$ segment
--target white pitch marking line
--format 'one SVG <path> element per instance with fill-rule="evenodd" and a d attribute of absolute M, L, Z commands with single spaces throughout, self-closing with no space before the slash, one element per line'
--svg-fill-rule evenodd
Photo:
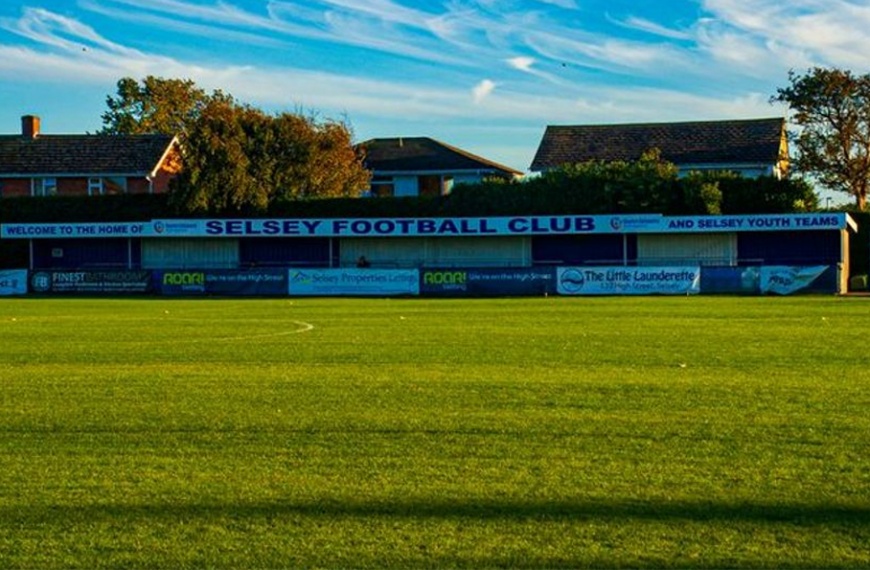
<path fill-rule="evenodd" d="M 230 341 L 241 340 L 249 340 L 282 336 L 286 336 L 308 332 L 316 328 L 312 324 L 301 321 L 294 321 L 292 323 L 300 326 L 300 328 L 294 330 L 281 332 L 252 335 L 228 337 L 217 337 L 206 339 L 194 339 L 186 342 Z"/>
<path fill-rule="evenodd" d="M 130 341 L 133 342 L 151 344 L 157 344 L 170 343 L 174 344 L 197 343 L 228 341 L 242 341 L 293 335 L 309 332 L 316 327 L 312 324 L 295 320 L 291 322 L 299 326 L 299 328 L 293 330 L 271 333 L 226 337 L 214 337 L 204 338 L 182 339 L 141 341 Z"/>

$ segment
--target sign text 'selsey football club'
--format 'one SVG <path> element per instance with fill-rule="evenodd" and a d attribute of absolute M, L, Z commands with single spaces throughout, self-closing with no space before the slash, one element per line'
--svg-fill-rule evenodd
<path fill-rule="evenodd" d="M 25 239 L 155 237 L 215 237 L 220 238 L 253 237 L 419 237 L 601 234 L 696 233 L 732 231 L 794 231 L 854 229 L 854 222 L 844 213 L 799 214 L 726 216 L 694 216 L 666 217 L 656 214 L 561 216 L 411 218 L 213 219 L 170 219 L 139 222 L 53 224 L 0 224 L 0 237 L 7 239 Z"/>
<path fill-rule="evenodd" d="M 519 235 L 561 233 L 586 233 L 596 231 L 596 219 L 590 216 L 564 216 L 556 217 L 472 218 L 416 218 L 342 219 L 320 220 L 316 219 L 260 220 L 209 220 L 204 222 L 204 234 L 212 236 L 329 236 L 333 237 L 354 236 L 462 236 L 485 235 Z"/>

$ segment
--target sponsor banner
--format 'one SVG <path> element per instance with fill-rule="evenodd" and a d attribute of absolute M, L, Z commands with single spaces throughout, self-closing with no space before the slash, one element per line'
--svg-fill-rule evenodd
<path fill-rule="evenodd" d="M 151 272 L 146 270 L 134 271 L 124 270 L 112 271 L 35 271 L 30 274 L 30 292 L 53 294 L 61 293 L 112 294 L 143 294 L 151 292 Z"/>
<path fill-rule="evenodd" d="M 537 295 L 552 294 L 556 292 L 555 280 L 555 272 L 554 268 L 458 269 L 424 269 L 420 271 L 421 278 L 420 293 L 424 295 L 454 296 L 491 295 Z"/>
<path fill-rule="evenodd" d="M 302 269 L 289 271 L 289 295 L 296 296 L 390 296 L 408 295 L 417 296 L 420 292 L 420 278 L 418 269 L 398 270 L 381 270 L 365 268 L 367 269 L 328 269 L 318 270 Z"/>
<path fill-rule="evenodd" d="M 800 267 L 794 266 L 761 266 L 760 271 L 760 285 L 762 293 L 772 293 L 782 295 L 788 295 L 809 288 L 829 267 L 821 264 L 821 266 Z"/>
<path fill-rule="evenodd" d="M 561 267 L 557 269 L 557 293 L 564 295 L 635 295 L 658 294 L 696 294 L 700 292 L 700 267 L 694 266 L 652 267 L 612 267 Z"/>
<path fill-rule="evenodd" d="M 712 267 L 706 266 L 701 268 L 701 275 L 700 288 L 702 294 L 759 294 L 759 266 L 733 267 Z"/>
<path fill-rule="evenodd" d="M 807 214 L 664 217 L 657 214 L 578 216 L 461 217 L 451 218 L 357 218 L 299 219 L 161 219 L 144 222 L 57 224 L 0 224 L 0 237 L 26 239 L 124 237 L 401 237 L 494 236 L 625 233 L 684 233 L 762 231 L 838 230 L 855 226 L 846 213 L 815 213 Z"/>
<path fill-rule="evenodd" d="M 27 291 L 27 270 L 0 270 L 0 296 L 26 295 Z"/>
<path fill-rule="evenodd" d="M 283 269 L 254 269 L 250 270 L 171 270 L 155 272 L 154 277 L 155 288 L 162 294 L 170 296 L 177 295 L 214 295 L 237 296 L 283 296 L 287 294 L 287 272 Z"/>

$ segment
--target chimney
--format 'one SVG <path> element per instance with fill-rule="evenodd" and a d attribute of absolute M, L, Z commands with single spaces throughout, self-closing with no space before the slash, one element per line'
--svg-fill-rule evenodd
<path fill-rule="evenodd" d="M 37 137 L 40 133 L 40 117 L 32 115 L 27 115 L 21 117 L 22 135 L 23 137 L 33 139 Z"/>

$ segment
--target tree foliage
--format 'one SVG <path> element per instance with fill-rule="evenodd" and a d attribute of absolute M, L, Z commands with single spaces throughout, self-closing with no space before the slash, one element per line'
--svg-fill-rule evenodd
<path fill-rule="evenodd" d="M 185 132 L 210 101 L 232 102 L 232 98 L 218 90 L 209 95 L 191 80 L 169 79 L 152 76 L 148 76 L 140 82 L 130 77 L 121 78 L 117 83 L 116 95 L 106 97 L 108 110 L 102 114 L 103 127 L 100 132 L 104 134 L 162 134 L 175 135 Z"/>
<path fill-rule="evenodd" d="M 236 102 L 233 97 L 220 91 L 207 93 L 190 80 L 170 79 L 148 76 L 140 82 L 128 77 L 118 81 L 116 95 L 107 97 L 107 110 L 102 116 L 104 134 L 146 134 L 157 133 L 178 135 L 181 142 L 181 174 L 173 181 L 171 203 L 182 213 L 213 212 L 232 212 L 253 214 L 264 211 L 274 202 L 307 198 L 356 196 L 367 186 L 369 174 L 353 144 L 351 130 L 344 122 L 318 121 L 314 116 L 288 113 L 270 115 L 253 107 Z"/>
<path fill-rule="evenodd" d="M 795 162 L 796 170 L 812 176 L 822 185 L 830 189 L 848 193 L 855 199 L 857 208 L 863 211 L 866 206 L 868 186 L 870 182 L 870 74 L 856 76 L 846 70 L 815 67 L 804 74 L 789 73 L 789 86 L 779 89 L 771 100 L 788 104 L 794 114 L 792 120 L 801 128 L 794 139 L 799 153 Z"/>
<path fill-rule="evenodd" d="M 352 145 L 352 132 L 345 124 L 331 121 L 321 122 L 310 116 L 286 113 L 273 116 L 251 107 L 224 100 L 215 100 L 208 103 L 183 137 L 182 148 L 184 168 L 173 184 L 172 203 L 183 212 L 198 212 L 255 214 L 265 212 L 272 203 L 296 199 L 358 196 L 367 185 L 370 174 L 363 166 L 362 157 Z"/>
<path fill-rule="evenodd" d="M 818 199 L 809 183 L 799 179 L 777 179 L 772 177 L 744 178 L 732 172 L 692 172 L 680 177 L 676 166 L 661 159 L 659 152 L 653 149 L 636 161 L 590 162 L 566 165 L 520 183 L 490 183 L 458 186 L 449 198 L 452 206 L 460 209 L 486 212 L 487 204 L 494 214 L 550 214 L 554 212 L 582 214 L 659 213 L 666 215 L 699 215 L 807 212 L 818 208 Z"/>

